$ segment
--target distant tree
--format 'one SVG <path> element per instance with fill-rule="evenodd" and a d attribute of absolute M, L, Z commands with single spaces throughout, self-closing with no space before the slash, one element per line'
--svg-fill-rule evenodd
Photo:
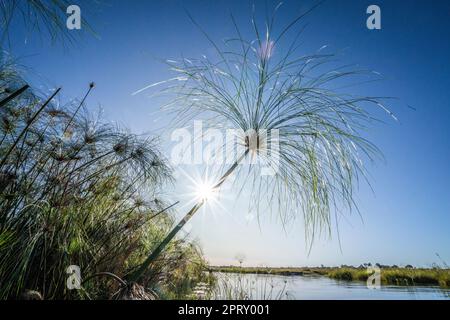
<path fill-rule="evenodd" d="M 240 266 L 241 268 L 242 266 L 242 265 L 246 257 L 245 254 L 241 253 L 237 253 L 235 257 L 235 259 L 239 262 Z"/>

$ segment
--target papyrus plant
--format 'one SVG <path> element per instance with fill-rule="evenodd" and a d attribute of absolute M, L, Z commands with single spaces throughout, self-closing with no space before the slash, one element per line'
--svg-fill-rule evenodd
<path fill-rule="evenodd" d="M 140 264 L 154 244 L 162 241 L 174 222 L 167 211 L 173 206 L 166 203 L 162 197 L 164 184 L 171 181 L 171 170 L 159 149 L 157 139 L 133 134 L 87 111 L 85 102 L 95 85 L 89 85 L 83 99 L 64 103 L 58 98 L 59 89 L 41 98 L 40 94 L 25 83 L 9 62 L 0 59 L 0 299 L 22 298 L 31 289 L 45 299 L 110 298 L 122 297 L 116 293 L 122 284 L 116 281 Z M 162 295 L 168 294 L 180 297 L 189 292 L 187 284 L 199 277 L 204 262 L 197 246 L 180 239 L 171 243 L 159 260 L 147 270 L 140 282 Z M 69 290 L 66 285 L 67 268 L 73 264 L 81 268 L 81 290 Z"/>
<path fill-rule="evenodd" d="M 231 173 L 235 175 L 238 185 L 246 186 L 257 213 L 269 211 L 278 213 L 284 222 L 291 217 L 301 215 L 304 220 L 307 240 L 310 244 L 318 232 L 325 231 L 331 232 L 333 214 L 356 208 L 354 197 L 354 189 L 359 177 L 366 177 L 364 161 L 371 161 L 380 156 L 380 152 L 375 145 L 365 138 L 365 129 L 375 121 L 374 109 L 382 110 L 393 116 L 384 105 L 381 98 L 352 94 L 339 89 L 362 81 L 359 76 L 370 76 L 374 73 L 345 66 L 337 65 L 334 54 L 328 53 L 322 48 L 311 54 L 304 54 L 300 43 L 302 27 L 298 28 L 306 12 L 281 29 L 275 29 L 275 12 L 261 28 L 253 17 L 252 22 L 253 36 L 246 37 L 234 19 L 235 36 L 219 44 L 214 41 L 202 30 L 216 52 L 210 56 L 166 61 L 170 68 L 177 75 L 166 82 L 161 92 L 170 96 L 171 100 L 162 109 L 174 112 L 177 125 L 185 125 L 194 119 L 204 119 L 213 124 L 233 128 L 252 133 L 243 135 L 237 143 L 243 147 L 241 154 L 237 154 L 235 163 L 227 170 L 214 187 L 218 189 Z M 203 199 L 196 204 L 145 262 L 140 272 L 153 261 L 171 239 L 203 204 Z M 248 157 L 261 157 L 265 165 L 273 165 L 275 175 L 263 177 L 256 166 L 239 166 Z M 261 140 L 267 140 L 266 144 L 278 144 L 278 149 L 269 154 L 261 152 L 259 145 Z M 277 138 L 259 134 L 263 131 L 275 130 L 279 133 Z"/>

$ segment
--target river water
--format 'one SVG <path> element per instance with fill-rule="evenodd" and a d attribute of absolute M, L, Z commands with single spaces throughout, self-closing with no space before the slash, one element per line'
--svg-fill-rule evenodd
<path fill-rule="evenodd" d="M 353 299 L 398 300 L 411 300 L 450 299 L 450 290 L 443 290 L 438 287 L 423 287 L 419 286 L 409 287 L 401 286 L 383 285 L 378 289 L 369 289 L 364 282 L 356 282 L 340 281 L 321 276 L 289 276 L 223 273 L 217 273 L 218 283 L 216 290 L 216 299 L 242 299 L 247 298 L 252 300 L 257 299 L 294 299 L 303 300 L 326 299 L 355 300 Z"/>

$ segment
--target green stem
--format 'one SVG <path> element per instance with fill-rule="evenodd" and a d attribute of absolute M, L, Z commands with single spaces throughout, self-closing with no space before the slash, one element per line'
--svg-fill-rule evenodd
<path fill-rule="evenodd" d="M 24 85 L 24 86 L 17 90 L 1 101 L 0 102 L 0 107 L 7 104 L 7 103 L 11 101 L 15 98 L 21 94 L 30 87 L 28 86 L 30 85 Z"/>
<path fill-rule="evenodd" d="M 5 155 L 0 163 L 0 168 L 4 165 L 12 151 L 14 150 L 16 146 L 23 136 L 28 130 L 29 128 L 37 118 L 39 115 L 43 110 L 59 92 L 62 88 L 58 88 L 52 95 L 39 109 L 28 122 L 25 128 L 24 128 L 6 153 L 6 155 Z"/>

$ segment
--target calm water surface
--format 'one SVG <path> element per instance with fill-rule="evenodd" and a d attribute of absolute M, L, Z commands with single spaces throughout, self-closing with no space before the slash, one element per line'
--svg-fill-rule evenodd
<path fill-rule="evenodd" d="M 236 295 L 244 291 L 250 299 L 304 299 L 308 300 L 321 299 L 342 299 L 346 300 L 357 299 L 411 300 L 420 299 L 450 299 L 450 290 L 443 290 L 437 287 L 411 287 L 382 285 L 380 289 L 368 289 L 365 282 L 355 282 L 339 281 L 321 276 L 289 276 L 267 275 L 245 274 L 217 273 L 221 296 L 220 298 L 224 298 L 230 290 Z"/>

